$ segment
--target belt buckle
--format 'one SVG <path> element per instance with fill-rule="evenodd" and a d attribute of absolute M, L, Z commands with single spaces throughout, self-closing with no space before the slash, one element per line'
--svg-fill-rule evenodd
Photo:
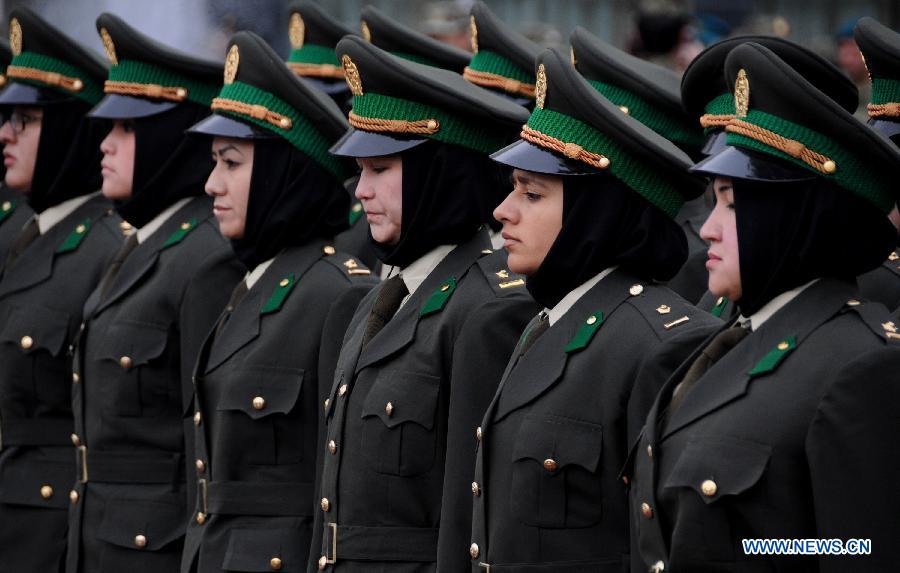
<path fill-rule="evenodd" d="M 326 551 L 325 559 L 326 557 L 325 563 L 329 565 L 334 565 L 337 561 L 337 528 L 338 526 L 336 522 L 330 522 L 326 525 L 331 531 L 331 558 L 329 558 Z"/>
<path fill-rule="evenodd" d="M 80 465 L 80 472 L 78 472 L 77 480 L 79 484 L 84 484 L 88 483 L 89 474 L 88 472 L 87 447 L 83 445 L 76 447 L 76 468 Z"/>
<path fill-rule="evenodd" d="M 491 569 L 491 565 L 487 563 L 481 562 L 480 561 L 479 566 L 480 568 L 484 569 L 485 573 L 490 573 Z"/>

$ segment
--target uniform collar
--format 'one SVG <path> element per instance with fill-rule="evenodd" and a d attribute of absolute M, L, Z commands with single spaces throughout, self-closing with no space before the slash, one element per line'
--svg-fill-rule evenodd
<path fill-rule="evenodd" d="M 46 209 L 40 213 L 34 215 L 37 222 L 40 234 L 43 235 L 55 225 L 72 213 L 83 204 L 100 193 L 98 192 L 80 196 L 67 200 Z"/>
<path fill-rule="evenodd" d="M 756 331 L 770 318 L 778 311 L 799 295 L 803 291 L 818 281 L 818 278 L 805 284 L 782 293 L 773 298 L 755 313 L 748 318 L 741 315 L 738 320 L 742 326 L 746 327 L 747 322 L 749 322 L 751 331 Z"/>
<path fill-rule="evenodd" d="M 137 238 L 139 243 L 143 243 L 170 218 L 179 210 L 190 201 L 194 197 L 187 197 L 177 201 L 157 215 L 146 224 L 137 230 Z"/>
<path fill-rule="evenodd" d="M 571 309 L 574 304 L 597 283 L 618 268 L 616 265 L 605 269 L 593 277 L 571 291 L 565 296 L 551 309 L 544 309 L 548 316 L 550 326 L 563 317 L 566 312 Z"/>
<path fill-rule="evenodd" d="M 246 274 L 244 281 L 248 290 L 253 288 L 253 287 L 275 260 L 275 256 L 259 264 L 251 271 Z"/>
<path fill-rule="evenodd" d="M 456 248 L 456 245 L 440 245 L 419 258 L 409 265 L 398 272 L 407 287 L 409 293 L 401 305 L 401 309 L 405 303 L 448 254 Z M 393 267 L 389 273 L 389 276 L 396 275 L 395 269 L 398 267 Z"/>

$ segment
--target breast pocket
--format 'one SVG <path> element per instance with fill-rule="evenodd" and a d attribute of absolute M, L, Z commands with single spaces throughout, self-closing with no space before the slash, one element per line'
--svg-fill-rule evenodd
<path fill-rule="evenodd" d="M 70 315 L 65 312 L 34 305 L 21 305 L 13 310 L 0 331 L 0 342 L 18 358 L 16 368 L 7 370 L 11 375 L 3 392 L 20 394 L 46 404 L 68 404 L 70 397 L 70 378 L 68 374 L 68 361 L 65 356 L 67 346 Z"/>
<path fill-rule="evenodd" d="M 311 536 L 309 526 L 301 528 L 245 529 L 233 529 L 229 536 L 228 546 L 221 568 L 227 572 L 269 572 L 275 570 L 285 573 L 302 572 L 306 569 L 305 559 Z"/>
<path fill-rule="evenodd" d="M 389 475 L 408 477 L 419 475 L 429 471 L 434 464 L 436 439 L 434 426 L 441 381 L 439 377 L 419 373 L 398 371 L 387 371 L 379 374 L 365 400 L 362 413 L 362 449 L 369 465 L 376 472 Z"/>
<path fill-rule="evenodd" d="M 255 465 L 269 465 L 299 463 L 303 457 L 303 413 L 295 410 L 303 385 L 304 369 L 260 366 L 246 366 L 237 370 L 224 382 L 219 403 L 214 406 L 220 414 L 221 439 L 216 440 L 240 457 L 240 462 Z M 244 444 L 248 446 L 237 451 L 236 444 Z"/>
<path fill-rule="evenodd" d="M 176 396 L 180 399 L 180 376 L 177 357 L 164 357 L 169 341 L 169 328 L 165 325 L 118 323 L 108 328 L 100 356 L 102 362 L 116 374 L 109 379 L 109 385 L 105 390 L 110 393 L 108 403 L 117 415 L 128 417 L 152 417 L 161 413 L 172 398 Z"/>
<path fill-rule="evenodd" d="M 546 414 L 533 414 L 526 417 L 519 430 L 512 457 L 513 468 L 510 492 L 513 513 L 521 522 L 532 526 L 550 528 L 573 528 L 590 526 L 600 521 L 602 512 L 600 477 L 596 474 L 602 451 L 602 427 L 598 424 Z"/>

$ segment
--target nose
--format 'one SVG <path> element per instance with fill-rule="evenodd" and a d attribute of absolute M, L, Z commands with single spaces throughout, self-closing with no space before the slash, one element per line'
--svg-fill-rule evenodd
<path fill-rule="evenodd" d="M 0 141 L 4 144 L 10 143 L 15 140 L 15 134 L 13 129 L 9 120 L 7 119 L 0 127 Z"/>
<path fill-rule="evenodd" d="M 375 195 L 373 186 L 370 183 L 365 173 L 361 174 L 354 192 L 355 197 L 360 200 L 371 200 Z"/>
<path fill-rule="evenodd" d="M 100 148 L 101 152 L 105 155 L 111 155 L 114 153 L 115 147 L 112 140 L 113 136 L 112 131 L 101 141 Z M 2 130 L 0 130 L 0 135 L 2 135 Z"/>
<path fill-rule="evenodd" d="M 515 191 L 511 191 L 507 196 L 494 210 L 492 214 L 493 214 L 494 219 L 501 223 L 511 223 L 515 224 L 517 221 L 517 212 L 512 203 L 512 197 Z"/>
<path fill-rule="evenodd" d="M 208 196 L 213 197 L 221 196 L 225 194 L 225 190 L 218 175 L 219 168 L 217 164 L 210 174 L 204 187 L 204 191 Z"/>
<path fill-rule="evenodd" d="M 720 205 L 717 205 L 710 213 L 703 225 L 701 226 L 699 234 L 702 239 L 707 242 L 721 241 L 721 225 L 717 219 L 717 211 Z"/>

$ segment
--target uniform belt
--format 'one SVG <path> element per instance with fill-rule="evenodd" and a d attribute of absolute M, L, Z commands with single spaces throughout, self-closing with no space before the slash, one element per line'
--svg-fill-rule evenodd
<path fill-rule="evenodd" d="M 437 561 L 438 528 L 341 526 L 334 523 L 326 523 L 325 536 L 327 546 L 326 562 L 330 564 L 336 563 L 338 559 L 352 559 L 376 561 L 433 562 Z"/>
<path fill-rule="evenodd" d="M 283 482 L 279 483 L 224 481 L 212 481 L 202 483 L 206 490 L 204 513 L 227 515 L 282 516 L 313 516 L 313 484 L 300 482 Z M 202 493 L 199 499 L 204 502 Z"/>
<path fill-rule="evenodd" d="M 546 563 L 522 564 L 495 564 L 479 563 L 479 568 L 482 573 L 599 573 L 620 573 L 627 568 L 628 560 L 627 556 L 622 559 L 612 559 L 601 561 L 577 561 Z"/>
<path fill-rule="evenodd" d="M 2 424 L 0 431 L 0 449 L 13 446 L 64 446 L 71 445 L 71 437 L 74 427 L 73 419 L 38 418 L 36 419 L 11 419 Z"/>
<path fill-rule="evenodd" d="M 150 484 L 170 483 L 179 484 L 184 481 L 184 456 L 180 453 L 156 452 L 143 452 L 91 451 L 85 446 L 78 446 L 76 450 L 76 475 L 79 483 L 98 482 L 117 483 Z"/>

